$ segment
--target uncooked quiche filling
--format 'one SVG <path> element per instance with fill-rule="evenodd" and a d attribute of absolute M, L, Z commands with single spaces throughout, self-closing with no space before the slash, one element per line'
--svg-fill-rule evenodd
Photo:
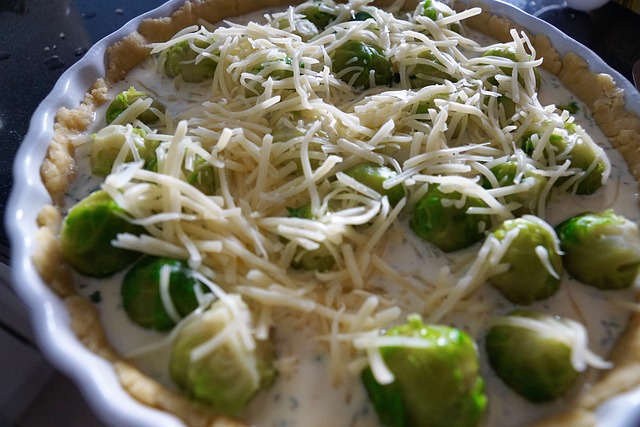
<path fill-rule="evenodd" d="M 377 8 L 365 0 L 339 4 L 326 0 L 239 18 L 233 22 L 207 23 L 185 28 L 168 41 L 151 45 L 150 57 L 109 90 L 110 101 L 99 108 L 90 130 L 73 141 L 79 173 L 67 196 L 61 243 L 81 293 L 95 302 L 111 345 L 150 377 L 215 411 L 257 426 L 308 426 L 311 419 L 338 426 L 419 425 L 502 426 L 523 425 L 560 411 L 595 380 L 601 371 L 614 368 L 606 358 L 627 323 L 639 264 L 637 184 L 623 160 L 594 123 L 586 106 L 544 69 L 526 33 L 511 30 L 512 41 L 502 44 L 467 28 L 464 21 L 480 13 L 476 7 L 458 13 L 445 4 L 427 0 L 411 10 Z M 581 213 L 592 212 L 618 244 L 631 247 L 613 278 L 589 270 L 588 250 L 576 254 L 572 241 Z M 78 249 L 92 232 L 76 224 L 86 220 L 81 211 L 90 192 L 92 207 L 104 202 L 117 207 L 116 220 L 94 226 L 100 230 L 126 222 L 108 238 L 109 246 L 125 253 L 125 261 L 109 271 L 94 268 L 111 254 Z M 541 356 L 534 360 L 506 356 L 512 346 Z M 541 381 L 534 385 L 511 371 L 526 371 Z M 547 388 L 546 377 L 561 378 Z"/>

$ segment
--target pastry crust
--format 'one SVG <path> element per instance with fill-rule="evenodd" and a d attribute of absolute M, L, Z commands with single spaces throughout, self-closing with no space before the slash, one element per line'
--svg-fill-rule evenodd
<path fill-rule="evenodd" d="M 186 3 L 170 17 L 146 20 L 141 23 L 138 30 L 111 46 L 108 51 L 108 69 L 105 80 L 98 80 L 89 91 L 81 105 L 75 110 L 61 109 L 56 116 L 53 139 L 41 169 L 42 179 L 55 204 L 43 208 L 38 219 L 38 249 L 32 259 L 43 279 L 64 302 L 71 316 L 71 325 L 78 337 L 90 350 L 112 362 L 122 386 L 132 396 L 144 404 L 174 414 L 190 426 L 242 426 L 239 422 L 217 415 L 148 377 L 121 356 L 110 346 L 103 332 L 97 310 L 91 302 L 76 294 L 69 269 L 62 260 L 58 238 L 61 221 L 60 202 L 75 174 L 72 138 L 85 131 L 91 122 L 96 107 L 107 101 L 107 89 L 150 55 L 147 44 L 167 40 L 180 29 L 202 20 L 214 22 L 260 9 L 275 7 L 281 8 L 299 1 L 273 0 L 195 0 Z M 544 34 L 529 36 L 538 55 L 544 58 L 543 67 L 555 75 L 577 96 L 587 104 L 600 128 L 624 157 L 636 179 L 640 179 L 640 119 L 637 114 L 625 109 L 623 91 L 617 88 L 611 76 L 590 72 L 587 62 L 573 53 L 561 57 Z M 604 374 L 591 388 L 589 392 L 577 397 L 567 411 L 534 424 L 539 427 L 550 426 L 595 426 L 595 408 L 609 398 L 640 385 L 640 314 L 634 314 L 610 357 L 616 368 Z M 512 40 L 509 31 L 513 27 L 526 31 L 505 18 L 485 12 L 466 21 L 471 26 L 500 41 Z"/>

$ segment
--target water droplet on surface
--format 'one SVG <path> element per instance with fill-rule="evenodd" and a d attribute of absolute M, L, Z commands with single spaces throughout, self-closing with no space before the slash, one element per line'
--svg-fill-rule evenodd
<path fill-rule="evenodd" d="M 88 12 L 82 13 L 82 17 L 85 19 L 90 19 L 95 17 L 97 12 L 91 11 Z"/>
<path fill-rule="evenodd" d="M 116 14 L 122 15 L 124 12 L 125 11 L 121 8 L 116 8 L 115 11 Z"/>
<path fill-rule="evenodd" d="M 45 60 L 44 62 L 46 67 L 51 70 L 55 70 L 60 68 L 64 66 L 65 62 L 57 55 L 53 55 Z"/>
<path fill-rule="evenodd" d="M 10 52 L 4 51 L 0 51 L 0 60 L 4 60 L 8 59 L 11 55 Z"/>
<path fill-rule="evenodd" d="M 86 53 L 86 49 L 82 47 L 79 47 L 74 50 L 74 55 L 80 57 L 78 56 L 82 56 Z"/>

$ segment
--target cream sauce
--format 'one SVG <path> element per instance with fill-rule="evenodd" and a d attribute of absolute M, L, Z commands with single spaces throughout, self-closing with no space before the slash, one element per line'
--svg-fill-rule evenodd
<path fill-rule="evenodd" d="M 277 320 L 276 336 L 279 376 L 273 388 L 258 394 L 249 406 L 245 420 L 252 425 L 285 427 L 342 426 L 373 427 L 379 423 L 357 376 L 349 379 L 344 384 L 334 385 L 328 373 L 328 355 L 323 344 L 315 340 L 305 318 L 298 315 L 284 313 Z M 580 112 L 575 118 L 607 152 L 613 165 L 612 175 L 607 185 L 592 196 L 584 197 L 555 193 L 549 205 L 547 220 L 553 225 L 574 214 L 588 210 L 602 210 L 610 208 L 636 222 L 640 220 L 636 183 L 618 152 L 612 149 L 589 115 L 586 107 L 561 85 L 555 77 L 543 72 L 543 84 L 539 94 L 542 103 L 567 104 L 574 100 L 580 104 Z M 119 291 L 122 274 L 103 280 L 77 280 L 82 284 L 81 293 L 96 300 L 109 341 L 122 354 L 135 360 L 146 373 L 174 389 L 166 370 L 170 347 L 166 335 L 141 329 L 129 321 L 122 308 Z M 565 274 L 560 291 L 551 298 L 534 304 L 531 308 L 549 311 L 581 321 L 589 330 L 590 348 L 600 355 L 607 355 L 626 322 L 627 313 L 615 306 L 614 298 L 630 299 L 631 291 L 623 291 L 604 294 L 574 281 Z M 461 263 L 475 253 L 477 246 L 446 256 L 413 236 L 404 218 L 395 228 L 386 246 L 385 260 L 402 274 L 432 280 L 444 265 Z M 511 391 L 495 376 L 482 357 L 482 373 L 485 379 L 490 402 L 487 416 L 483 425 L 493 427 L 520 425 L 562 408 L 563 401 L 545 405 L 532 405 Z M 200 96 L 196 85 L 184 85 L 179 96 L 173 97 L 173 81 L 158 76 L 152 63 L 148 62 L 129 74 L 126 80 L 115 85 L 111 92 L 115 94 L 134 86 L 157 95 L 174 115 L 188 106 L 182 99 L 197 101 Z M 79 147 L 77 153 L 80 173 L 69 196 L 68 206 L 99 186 L 100 180 L 89 175 L 88 145 Z M 414 311 L 422 312 L 423 302 L 410 292 L 397 289 L 383 277 L 377 277 L 372 284 L 389 291 L 399 302 L 406 314 Z M 494 289 L 487 287 L 473 295 L 480 304 L 492 308 L 492 314 L 502 314 L 513 309 Z M 474 314 L 458 314 L 446 322 L 469 332 L 477 340 L 479 351 L 483 354 L 482 328 L 478 327 Z M 103 118 L 105 106 L 96 115 Z M 104 125 L 96 122 L 94 131 Z"/>

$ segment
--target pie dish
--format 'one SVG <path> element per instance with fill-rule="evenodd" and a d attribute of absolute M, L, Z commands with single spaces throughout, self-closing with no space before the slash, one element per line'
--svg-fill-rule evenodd
<path fill-rule="evenodd" d="M 39 141 L 39 145 L 34 143 L 33 151 L 28 151 L 28 143 L 21 151 L 17 161 L 18 165 L 31 164 L 31 175 L 22 179 L 21 171 L 30 169 L 17 167 L 17 186 L 12 197 L 9 225 L 10 230 L 16 230 L 12 236 L 14 243 L 14 268 L 18 290 L 28 303 L 38 307 L 44 305 L 52 308 L 44 313 L 38 312 L 34 314 L 36 325 L 44 323 L 46 327 L 41 334 L 45 351 L 50 352 L 63 369 L 85 364 L 76 362 L 78 356 L 91 362 L 99 363 L 103 362 L 79 346 L 62 320 L 65 312 L 57 299 L 53 297 L 34 272 L 27 255 L 32 251 L 35 220 L 33 216 L 49 197 L 40 189 L 35 194 L 30 187 L 24 188 L 27 184 L 39 186 L 38 172 L 40 161 L 34 161 L 35 158 L 42 159 L 46 145 L 51 136 L 47 135 L 49 123 L 41 123 L 39 119 L 52 119 L 51 113 L 58 110 L 60 106 L 58 87 L 62 87 L 62 99 L 70 98 L 70 106 L 76 105 L 95 78 L 102 75 L 106 70 L 95 69 L 93 64 L 85 65 L 90 58 L 101 58 L 105 51 L 99 52 L 100 43 L 95 53 L 92 49 L 80 65 L 69 71 L 72 76 L 74 71 L 88 80 L 82 80 L 85 85 L 68 94 L 68 85 L 64 84 L 67 75 L 63 76 L 61 83 L 36 114 L 33 125 L 26 141 Z M 116 413 L 124 420 L 131 416 L 141 416 L 131 424 L 143 425 L 137 421 L 143 418 L 150 420 L 143 412 L 150 411 L 144 407 L 133 410 L 115 411 L 115 407 L 139 406 L 122 393 L 114 378 L 110 376 L 111 386 L 106 394 L 103 384 L 97 385 L 93 375 L 79 374 L 81 384 L 90 383 L 89 388 L 102 391 L 102 394 L 87 393 L 101 403 L 97 405 L 103 408 L 113 402 L 118 401 L 114 407 L 106 410 L 110 419 L 114 419 L 112 415 Z M 487 3 L 491 11 L 498 15 L 503 14 L 534 32 L 551 34 L 552 43 L 562 54 L 566 51 L 573 51 L 592 62 L 598 62 L 588 51 L 559 35 L 542 23 L 500 3 Z M 594 66 L 594 71 L 612 74 L 620 87 L 627 88 L 630 84 L 604 65 Z M 638 111 L 638 99 L 631 94 L 632 90 L 627 91 L 626 105 Z M 154 16 L 164 16 L 178 4 L 171 3 L 151 13 Z M 66 337 L 65 345 L 60 345 L 59 336 L 53 338 L 46 333 L 52 330 L 57 331 L 61 330 L 62 337 Z M 130 33 L 138 21 L 130 24 L 113 37 Z M 149 425 L 168 425 L 166 419 Z M 63 354 L 67 347 L 74 350 L 68 354 Z M 105 371 L 99 368 L 98 372 L 110 372 L 110 365 Z M 33 289 L 23 283 L 36 284 Z M 104 399 L 99 396 L 109 395 L 109 399 Z M 498 25 L 490 20 L 489 26 Z M 164 416 L 155 412 L 153 416 Z M 96 73 L 90 75 L 87 70 Z M 121 396 L 125 403 L 119 400 Z"/>

